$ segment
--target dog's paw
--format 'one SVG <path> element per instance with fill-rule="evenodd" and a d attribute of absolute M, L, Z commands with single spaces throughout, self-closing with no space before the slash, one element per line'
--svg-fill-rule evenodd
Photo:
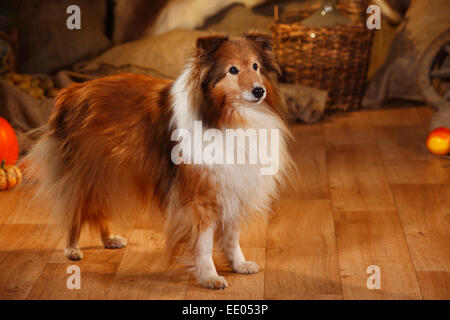
<path fill-rule="evenodd" d="M 210 276 L 212 277 L 207 277 L 199 280 L 199 282 L 203 287 L 211 289 L 225 289 L 228 285 L 228 284 L 224 277 L 220 276 Z"/>
<path fill-rule="evenodd" d="M 258 272 L 259 271 L 259 267 L 257 263 L 252 261 L 245 261 L 245 262 L 241 264 L 236 266 L 233 268 L 236 273 L 245 274 L 253 274 Z"/>
<path fill-rule="evenodd" d="M 68 259 L 71 260 L 76 261 L 81 260 L 83 256 L 82 251 L 78 248 L 66 248 L 65 250 L 65 254 Z"/>
<path fill-rule="evenodd" d="M 103 242 L 105 248 L 114 249 L 122 248 L 122 247 L 126 246 L 126 239 L 120 236 L 116 235 L 117 236 L 112 236 Z"/>

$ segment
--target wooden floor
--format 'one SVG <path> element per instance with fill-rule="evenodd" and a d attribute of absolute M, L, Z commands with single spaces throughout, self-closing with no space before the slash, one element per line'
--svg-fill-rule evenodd
<path fill-rule="evenodd" d="M 355 112 L 335 116 L 320 124 L 294 126 L 293 131 L 296 137 L 295 159 L 301 176 L 295 192 L 286 194 L 272 217 L 255 221 L 241 237 L 246 257 L 259 263 L 261 271 L 254 275 L 231 274 L 226 266 L 218 268 L 230 283 L 228 289 L 218 291 L 202 289 L 191 278 L 177 270 L 169 273 L 158 264 L 161 244 L 161 220 L 141 216 L 131 220 L 119 233 L 128 237 L 129 245 L 121 250 L 104 250 L 97 237 L 86 232 L 82 236 L 83 261 L 74 263 L 64 259 L 62 234 L 49 224 L 40 207 L 26 208 L 26 196 L 10 191 L 0 193 L 0 299 L 450 299 L 450 160 L 429 155 L 424 144 L 432 111 L 425 106 L 393 109 Z M 69 290 L 66 286 L 68 266 L 73 264 L 81 267 L 81 290 Z M 381 289 L 367 289 L 367 268 L 372 265 L 380 266 L 381 274 Z"/>

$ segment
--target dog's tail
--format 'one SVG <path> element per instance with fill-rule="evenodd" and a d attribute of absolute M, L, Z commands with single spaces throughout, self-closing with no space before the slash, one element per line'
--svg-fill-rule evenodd
<path fill-rule="evenodd" d="M 80 220 L 80 210 L 76 193 L 79 187 L 71 176 L 70 172 L 66 172 L 61 162 L 61 157 L 60 146 L 57 140 L 49 134 L 48 129 L 24 158 L 20 160 L 19 165 L 23 172 L 26 184 L 34 184 L 34 194 L 32 198 L 32 203 L 37 203 L 43 208 L 44 212 L 51 212 L 52 222 L 65 225 L 71 224 L 73 221 Z"/>

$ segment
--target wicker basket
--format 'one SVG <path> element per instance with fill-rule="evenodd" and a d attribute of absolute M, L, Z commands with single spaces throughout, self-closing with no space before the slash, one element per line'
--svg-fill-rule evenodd
<path fill-rule="evenodd" d="M 290 83 L 297 83 L 307 86 L 323 89 L 328 91 L 327 109 L 338 109 L 345 110 L 358 108 L 363 93 L 370 53 L 373 32 L 366 27 L 365 22 L 366 1 L 345 1 L 341 0 L 336 7 L 353 22 L 347 25 L 339 25 L 333 28 L 315 28 L 306 26 L 298 23 L 319 8 L 320 1 L 316 1 L 317 6 L 312 6 L 310 11 L 290 12 L 280 17 L 275 16 L 275 22 L 272 26 L 274 45 L 274 50 L 283 73 L 283 81 Z"/>

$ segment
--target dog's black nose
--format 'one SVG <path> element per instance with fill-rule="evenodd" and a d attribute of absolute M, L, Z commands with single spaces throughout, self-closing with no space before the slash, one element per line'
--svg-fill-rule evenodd
<path fill-rule="evenodd" d="M 262 87 L 255 87 L 252 91 L 252 93 L 255 97 L 259 99 L 260 98 L 264 95 L 265 91 Z"/>

